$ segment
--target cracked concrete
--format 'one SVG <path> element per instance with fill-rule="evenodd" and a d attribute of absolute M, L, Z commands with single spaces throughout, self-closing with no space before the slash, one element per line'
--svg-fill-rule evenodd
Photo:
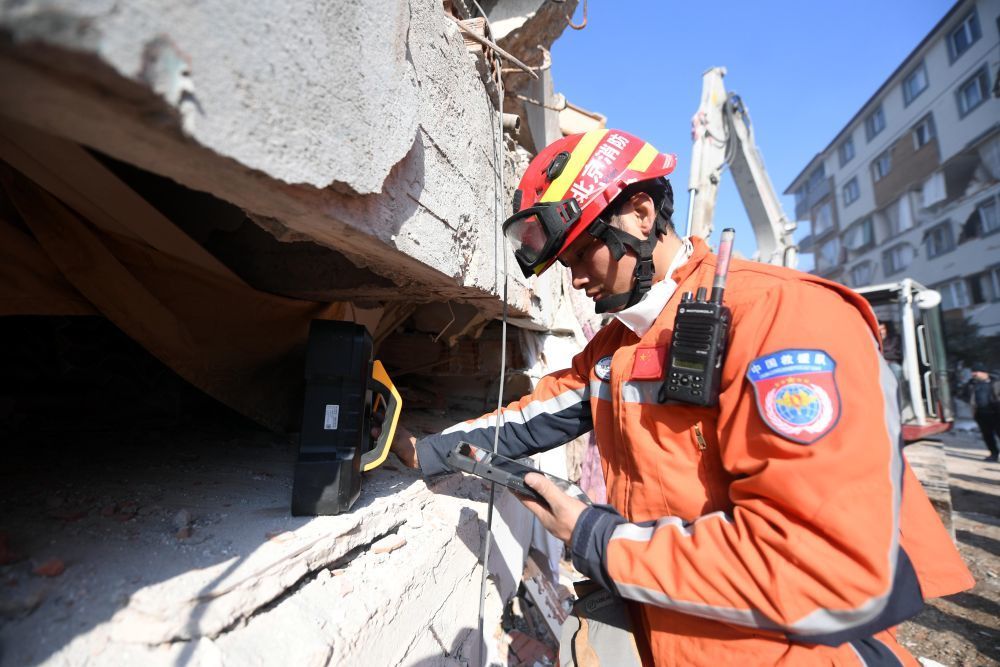
<path fill-rule="evenodd" d="M 359 194 L 379 193 L 390 168 L 408 152 L 417 126 L 418 93 L 412 61 L 406 51 L 411 18 L 408 0 L 360 0 L 348 3 L 296 2 L 260 5 L 250 13 L 221 2 L 193 5 L 145 0 L 125 3 L 41 0 L 3 5 L 0 21 L 17 44 L 38 40 L 94 55 L 123 78 L 147 85 L 181 116 L 186 134 L 194 141 L 286 183 L 304 183 L 321 189 L 337 182 Z M 185 110 L 182 97 L 185 90 L 193 103 Z"/>
<path fill-rule="evenodd" d="M 22 559 L 4 567 L 0 665 L 239 664 L 459 665 L 473 657 L 480 579 L 478 554 L 485 511 L 485 489 L 477 479 L 451 476 L 430 491 L 417 473 L 389 464 L 365 476 L 361 497 L 350 513 L 332 517 L 294 518 L 288 515 L 293 441 L 261 432 L 232 430 L 222 433 L 201 432 L 104 435 L 56 458 L 23 453 L 3 479 L 4 534 Z M 54 556 L 67 563 L 65 571 L 54 578 L 31 574 L 36 564 Z M 488 617 L 499 622 L 500 598 L 492 587 L 488 597 Z M 394 548 L 376 548 L 388 535 Z"/>
<path fill-rule="evenodd" d="M 496 173 L 503 168 L 505 184 L 501 214 L 505 217 L 522 158 L 511 153 L 503 165 L 496 164 L 497 116 L 476 65 L 457 28 L 435 0 L 328 2 L 301 0 L 249 13 L 224 2 L 210 5 L 165 4 L 149 0 L 120 4 L 66 0 L 28 0 L 0 5 L 0 113 L 235 204 L 280 237 L 307 238 L 341 252 L 350 261 L 400 285 L 426 285 L 428 298 L 466 300 L 494 317 L 500 314 L 503 286 L 497 259 L 505 249 L 495 227 Z M 509 298 L 513 312 L 545 323 L 528 290 L 554 288 L 544 280 L 530 288 L 515 270 L 511 272 Z M 459 253 L 454 249 L 454 231 L 461 232 Z"/>

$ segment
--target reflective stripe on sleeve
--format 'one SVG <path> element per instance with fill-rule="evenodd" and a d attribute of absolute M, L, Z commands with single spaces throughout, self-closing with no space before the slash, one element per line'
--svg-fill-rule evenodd
<path fill-rule="evenodd" d="M 548 399 L 529 402 L 520 409 L 503 408 L 502 413 L 504 425 L 513 424 L 523 424 L 540 415 L 559 413 L 589 400 L 590 387 L 586 385 L 577 389 L 569 389 Z M 444 435 L 455 433 L 466 433 L 476 430 L 495 427 L 498 422 L 498 414 L 494 413 L 475 420 L 454 425 L 440 433 Z"/>
<path fill-rule="evenodd" d="M 708 619 L 782 632 L 799 641 L 836 645 L 848 640 L 843 633 L 853 633 L 863 629 L 870 635 L 875 629 L 869 626 L 885 624 L 880 630 L 898 623 L 900 614 L 905 619 L 919 593 L 914 574 L 905 554 L 901 554 L 899 540 L 899 522 L 904 464 L 901 449 L 901 428 L 895 377 L 879 352 L 875 343 L 883 401 L 883 414 L 886 431 L 883 446 L 888 447 L 890 454 L 887 471 L 892 491 L 892 532 L 886 557 L 888 566 L 887 587 L 882 593 L 871 597 L 848 609 L 818 609 L 788 624 L 778 624 L 756 609 L 724 607 L 694 601 L 675 599 L 661 590 L 615 580 L 614 585 L 624 597 Z M 661 519 L 651 526 L 624 524 L 616 527 L 610 540 L 627 540 L 637 542 L 650 542 L 658 530 L 674 527 L 684 539 L 691 537 L 701 522 L 711 519 L 729 521 L 725 515 L 718 512 L 701 517 L 691 524 L 686 524 L 674 516 Z M 661 382 L 628 382 L 623 385 L 623 399 L 629 402 L 648 402 L 652 385 L 658 389 Z M 907 566 L 901 567 L 901 558 Z"/>
<path fill-rule="evenodd" d="M 599 380 L 592 380 L 590 383 L 590 394 L 600 400 L 609 401 L 613 400 L 612 399 L 610 383 Z"/>
<path fill-rule="evenodd" d="M 663 383 L 660 379 L 652 381 L 627 381 L 622 383 L 621 396 L 622 403 L 653 404 L 660 404 L 658 397 L 660 389 Z M 592 380 L 590 384 L 591 395 L 601 400 L 612 401 L 612 396 L 610 383 L 598 380 Z"/>

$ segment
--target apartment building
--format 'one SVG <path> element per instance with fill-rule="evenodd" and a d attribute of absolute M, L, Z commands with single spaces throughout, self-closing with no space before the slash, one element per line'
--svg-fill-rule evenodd
<path fill-rule="evenodd" d="M 814 273 L 854 287 L 891 282 L 907 277 L 940 290 L 946 317 L 970 316 L 984 335 L 1000 334 L 1000 77 L 1000 0 L 966 0 L 958 1 L 823 150 L 814 157 L 784 192 L 795 196 L 795 219 L 809 222 L 809 235 L 799 241 L 801 252 L 814 255 Z"/>

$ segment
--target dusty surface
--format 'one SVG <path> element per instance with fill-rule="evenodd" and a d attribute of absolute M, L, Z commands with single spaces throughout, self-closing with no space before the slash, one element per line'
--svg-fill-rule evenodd
<path fill-rule="evenodd" d="M 0 482 L 0 665 L 364 664 L 362 655 L 375 660 L 367 664 L 464 665 L 473 657 L 480 579 L 478 554 L 485 507 L 483 486 L 476 480 L 451 477 L 429 489 L 417 473 L 389 464 L 365 476 L 362 494 L 350 513 L 334 517 L 290 517 L 289 506 L 295 439 L 220 423 L 214 430 L 66 433 L 71 442 L 55 442 L 55 434 L 39 434 L 10 446 Z M 489 590 L 486 614 L 498 625 L 501 609 L 496 592 Z"/>
<path fill-rule="evenodd" d="M 960 550 L 977 582 L 972 590 L 930 602 L 919 616 L 900 628 L 900 640 L 915 656 L 932 660 L 951 667 L 1000 665 L 1000 464 L 982 462 L 987 453 L 977 433 L 959 430 L 942 437 L 946 452 L 953 507 L 953 525 Z"/>

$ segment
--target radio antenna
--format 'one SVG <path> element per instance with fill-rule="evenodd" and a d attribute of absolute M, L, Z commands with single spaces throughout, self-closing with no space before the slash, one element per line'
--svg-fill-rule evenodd
<path fill-rule="evenodd" d="M 732 247 L 735 234 L 734 228 L 726 228 L 722 231 L 719 250 L 717 256 L 717 264 L 713 282 L 711 298 L 713 303 L 721 304 L 723 299 L 723 293 L 725 288 L 732 251 Z"/>

